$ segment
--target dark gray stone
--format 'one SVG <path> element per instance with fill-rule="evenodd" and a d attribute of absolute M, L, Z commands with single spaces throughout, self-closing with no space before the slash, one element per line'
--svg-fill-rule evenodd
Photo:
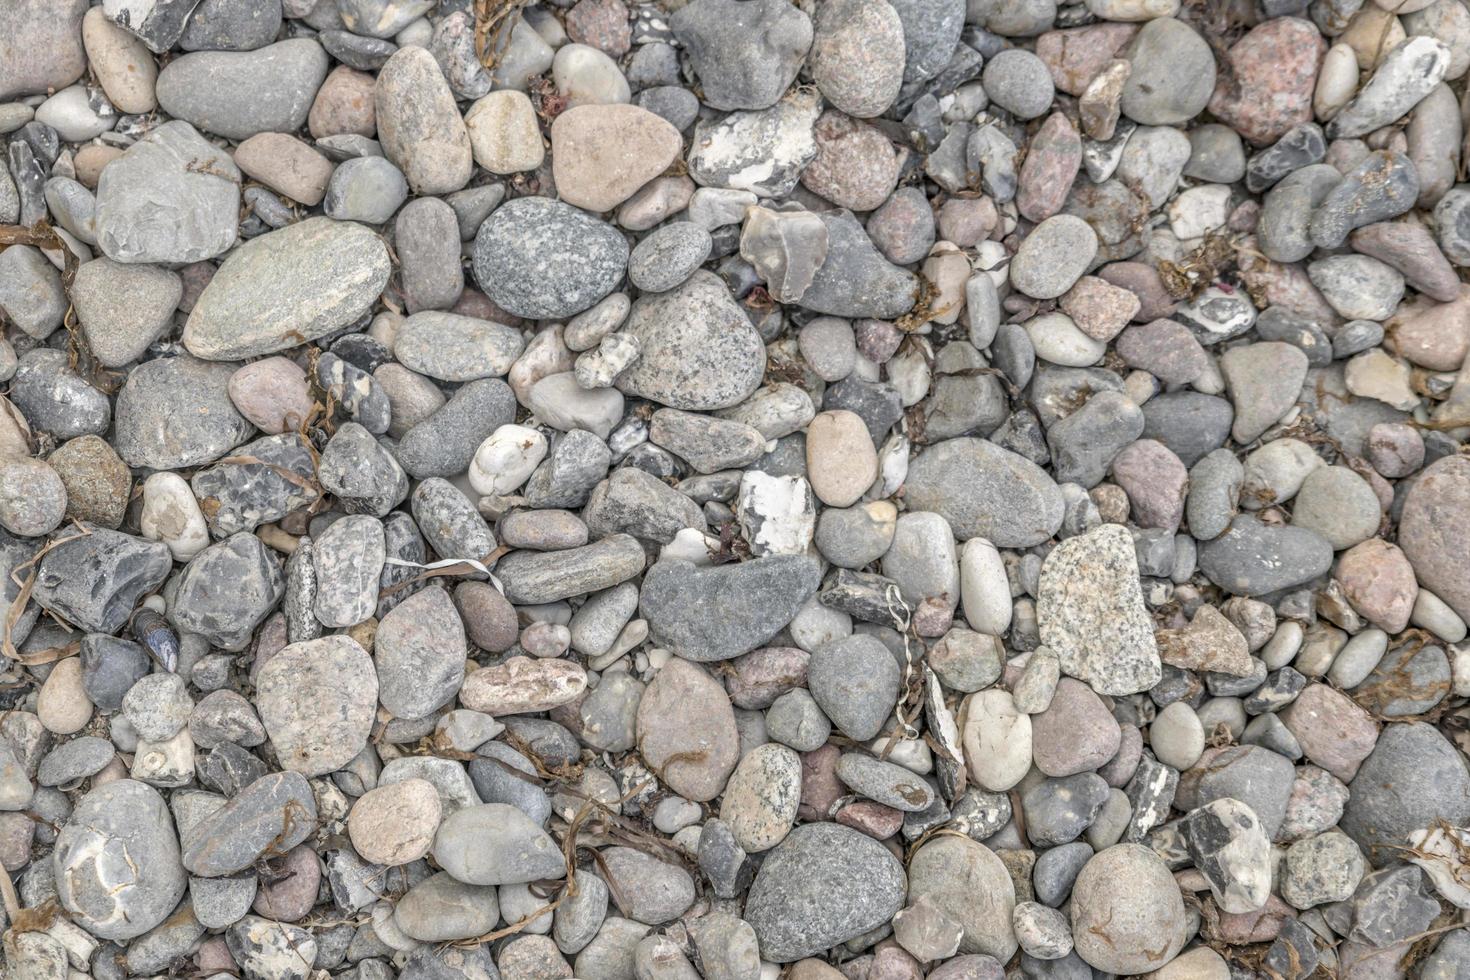
<path fill-rule="evenodd" d="M 820 567 L 816 559 L 807 556 L 775 555 L 747 562 L 702 568 L 681 560 L 658 561 L 645 572 L 640 599 L 640 613 L 648 622 L 651 638 L 689 661 L 705 662 L 728 659 L 756 648 L 783 629 L 819 585 Z M 715 607 L 722 611 L 717 617 L 708 614 Z"/>
<path fill-rule="evenodd" d="M 80 535 L 75 529 L 64 529 L 55 540 L 72 539 L 53 548 L 39 562 L 32 596 L 42 607 L 89 632 L 114 634 L 121 629 L 142 597 L 158 589 L 172 568 L 172 559 L 166 545 L 93 525 L 82 525 L 88 533 Z"/>

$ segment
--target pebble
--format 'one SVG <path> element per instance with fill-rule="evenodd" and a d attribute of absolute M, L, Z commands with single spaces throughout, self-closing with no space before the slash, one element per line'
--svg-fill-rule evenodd
<path fill-rule="evenodd" d="M 554 179 L 564 202 L 596 213 L 613 210 L 647 182 L 662 173 L 678 154 L 682 139 L 675 127 L 649 110 L 631 105 L 577 105 L 558 116 L 551 128 Z"/>
<path fill-rule="evenodd" d="M 473 166 L 470 137 L 450 89 L 433 56 L 424 48 L 410 45 L 401 48 L 383 64 L 374 89 L 375 118 L 385 157 L 401 170 L 410 188 L 417 194 L 443 194 L 458 190 L 468 182 Z"/>
<path fill-rule="evenodd" d="M 826 99 L 840 111 L 856 118 L 868 118 L 882 114 L 898 97 L 906 65 L 903 21 L 894 8 L 841 0 L 819 8 L 812 26 L 812 42 L 808 62 L 814 81 Z"/>
<path fill-rule="evenodd" d="M 55 855 L 58 900 L 77 921 L 98 938 L 124 941 L 145 934 L 168 917 L 188 886 L 172 821 L 163 797 L 153 788 L 128 778 L 100 785 L 80 799 L 67 826 L 57 835 Z"/>
<path fill-rule="evenodd" d="M 763 959 L 788 963 L 837 945 L 887 922 L 903 905 L 905 885 L 902 867 L 879 843 L 850 828 L 822 823 L 806 825 L 791 834 L 768 855 L 750 888 L 745 910 L 746 921 L 754 928 Z"/>
<path fill-rule="evenodd" d="M 1470 42 L 1458 4 L 1266 6 L 1224 35 L 1164 0 L 889 3 L 698 0 L 670 13 L 602 0 L 512 11 L 482 65 L 473 15 L 420 0 L 108 0 L 96 8 L 19 0 L 0 14 L 11 57 L 0 56 L 0 223 L 55 231 L 0 254 L 0 309 L 16 329 L 1 349 L 0 566 L 35 581 L 13 617 L 0 781 L 0 854 L 30 909 L 54 897 L 76 924 L 19 935 L 20 971 L 160 974 L 187 957 L 200 972 L 304 980 L 305 975 L 739 978 L 785 968 L 799 980 L 903 980 L 1139 974 L 1220 979 L 1255 944 L 1263 973 L 1358 972 L 1433 926 L 1437 898 L 1463 904 L 1448 826 L 1470 818 L 1470 775 L 1444 712 L 1466 689 L 1458 374 L 1469 343 L 1457 270 L 1470 256 L 1454 100 Z M 589 800 L 648 823 L 646 840 L 581 838 L 574 896 L 563 837 Z M 1449 975 L 1462 955 L 1456 930 L 1415 939 L 1426 975 Z M 489 949 L 444 946 L 502 930 L 520 928 Z"/>
<path fill-rule="evenodd" d="M 329 56 L 313 38 L 291 38 L 251 51 L 197 51 L 176 57 L 160 70 L 155 88 L 159 105 L 172 116 L 203 130 L 237 141 L 265 132 L 290 133 L 300 129 L 329 67 Z"/>
<path fill-rule="evenodd" d="M 387 283 L 390 267 L 386 246 L 364 225 L 321 218 L 312 218 L 253 239 L 231 254 L 195 302 L 184 329 L 183 344 L 193 355 L 210 360 L 228 360 L 274 353 L 331 333 L 362 315 Z"/>
<path fill-rule="evenodd" d="M 566 204 L 535 198 L 523 198 L 498 208 L 476 233 L 473 252 L 475 280 L 487 289 L 487 296 L 500 307 L 521 317 L 566 317 L 587 309 L 613 290 L 621 278 L 629 254 L 626 242 L 613 228 Z M 558 284 L 554 294 L 535 286 L 545 280 Z"/>
<path fill-rule="evenodd" d="M 1097 236 L 1091 225 L 1068 213 L 1045 219 L 1025 241 L 1012 260 L 1010 267 L 1010 280 L 1017 289 L 1034 299 L 1052 299 L 1060 296 L 1073 286 L 1090 265 L 1097 250 Z"/>
<path fill-rule="evenodd" d="M 178 119 L 159 126 L 104 168 L 97 185 L 95 220 L 97 243 L 107 257 L 120 262 L 188 263 L 210 258 L 227 251 L 237 240 L 240 171 L 227 155 L 206 141 L 189 122 Z M 159 223 L 144 219 L 144 201 L 153 201 L 174 220 Z"/>
<path fill-rule="evenodd" d="M 366 744 L 377 696 L 378 684 L 371 659 L 357 642 L 346 636 L 338 635 L 294 643 L 281 650 L 257 673 L 258 709 L 272 744 L 286 769 L 313 776 L 335 771 L 348 763 Z M 324 729 L 316 722 L 326 712 L 341 720 L 330 729 Z"/>

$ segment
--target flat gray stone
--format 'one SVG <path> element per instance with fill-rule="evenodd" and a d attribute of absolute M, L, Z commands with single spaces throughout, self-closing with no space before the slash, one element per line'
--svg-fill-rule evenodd
<path fill-rule="evenodd" d="M 926 448 L 911 462 L 903 494 L 910 511 L 934 511 L 945 518 L 960 541 L 982 536 L 1002 548 L 1024 548 L 1038 544 L 1055 534 L 1062 524 L 1064 506 L 1061 491 L 1048 473 L 1025 458 L 983 439 L 964 437 L 944 441 Z"/>
<path fill-rule="evenodd" d="M 741 563 L 702 568 L 678 559 L 657 562 L 646 571 L 640 597 L 640 614 L 648 621 L 651 638 L 686 659 L 701 662 L 729 659 L 756 648 L 789 623 L 804 602 L 815 592 L 820 578 L 819 562 L 809 556 L 775 555 Z M 708 615 L 713 608 L 721 609 L 720 616 Z"/>
<path fill-rule="evenodd" d="M 239 218 L 241 173 L 227 153 L 205 140 L 189 122 L 178 119 L 159 125 L 104 168 L 97 186 L 95 225 L 98 245 L 109 258 L 126 263 L 189 263 L 212 258 L 230 249 L 236 243 Z"/>
<path fill-rule="evenodd" d="M 307 343 L 334 331 L 364 315 L 387 284 L 391 269 L 387 249 L 381 239 L 365 226 L 317 216 L 250 240 L 229 256 L 196 301 L 183 332 L 183 343 L 194 356 L 210 360 L 232 360 L 272 353 Z"/>
<path fill-rule="evenodd" d="M 643 548 L 634 537 L 626 534 L 614 534 L 583 547 L 547 552 L 519 551 L 506 556 L 496 565 L 495 572 L 505 590 L 506 599 L 518 604 L 535 604 L 551 602 L 613 587 L 643 571 L 645 559 Z"/>
<path fill-rule="evenodd" d="M 328 71 L 331 59 L 314 38 L 291 38 L 250 52 L 201 51 L 176 57 L 161 69 L 157 81 L 158 104 L 170 115 L 209 132 L 238 141 L 263 132 L 294 133 L 304 125 L 313 100 Z"/>

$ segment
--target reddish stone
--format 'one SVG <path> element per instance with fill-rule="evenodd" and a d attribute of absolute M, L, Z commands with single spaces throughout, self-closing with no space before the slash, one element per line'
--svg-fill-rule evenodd
<path fill-rule="evenodd" d="M 1391 634 L 1402 632 L 1407 626 L 1418 590 L 1414 569 L 1399 547 L 1378 538 L 1371 538 L 1356 545 L 1340 555 L 1335 576 L 1348 600 L 1358 613 L 1375 625 Z"/>
<path fill-rule="evenodd" d="M 1220 120 L 1238 131 L 1243 137 L 1259 145 L 1272 144 L 1295 125 L 1312 120 L 1312 100 L 1318 71 L 1327 47 L 1318 29 L 1310 21 L 1291 17 L 1271 19 L 1251 30 L 1229 50 L 1208 108 Z"/>
<path fill-rule="evenodd" d="M 1245 238 L 1238 253 L 1241 277 L 1251 296 L 1265 300 L 1261 307 L 1279 306 L 1330 329 L 1340 324 L 1342 320 L 1310 281 L 1304 268 L 1299 263 L 1283 264 L 1272 262 L 1259 253 L 1254 238 Z"/>
<path fill-rule="evenodd" d="M 781 695 L 806 683 L 809 654 L 801 649 L 792 647 L 767 647 L 736 658 L 730 663 L 734 671 L 725 676 L 725 685 L 733 704 L 738 708 L 760 710 L 768 708 Z"/>
<path fill-rule="evenodd" d="M 194 956 L 195 963 L 200 974 L 210 976 L 218 972 L 234 974 L 238 968 L 234 961 L 223 936 L 214 936 L 204 940 L 199 947 Z"/>
<path fill-rule="evenodd" d="M 1308 686 L 1296 700 L 1280 713 L 1281 720 L 1297 740 L 1306 758 L 1346 783 L 1351 781 L 1363 760 L 1372 752 L 1378 738 L 1378 727 L 1366 711 L 1341 692 L 1325 684 L 1317 683 Z"/>
<path fill-rule="evenodd" d="M 873 963 L 867 972 L 867 980 L 922 980 L 923 972 L 919 963 L 915 958 L 892 941 L 886 941 L 876 949 Z"/>
<path fill-rule="evenodd" d="M 799 819 L 809 822 L 827 820 L 833 804 L 848 792 L 836 775 L 836 766 L 841 754 L 838 747 L 829 743 L 814 751 L 802 754 L 802 769 L 801 800 L 798 811 Z"/>
<path fill-rule="evenodd" d="M 835 816 L 835 822 L 850 827 L 879 840 L 890 838 L 901 829 L 903 818 L 902 812 L 870 800 L 858 800 L 841 808 Z"/>
<path fill-rule="evenodd" d="M 886 201 L 896 185 L 904 158 L 877 128 L 829 108 L 818 120 L 813 129 L 817 154 L 801 174 L 801 182 L 808 190 L 837 205 L 861 212 L 876 209 Z"/>
<path fill-rule="evenodd" d="M 1141 527 L 1177 530 L 1182 519 L 1188 483 L 1188 471 L 1178 456 L 1159 441 L 1144 438 L 1124 448 L 1113 460 L 1113 478 L 1128 494 L 1132 518 Z"/>
<path fill-rule="evenodd" d="M 1176 310 L 1176 301 L 1167 291 L 1156 268 L 1146 263 L 1133 261 L 1118 261 L 1101 267 L 1097 272 L 1097 277 L 1134 294 L 1140 305 L 1132 318 L 1134 322 L 1148 322 L 1169 316 Z"/>
<path fill-rule="evenodd" d="M 865 358 L 876 364 L 886 363 L 893 355 L 906 335 L 891 322 L 872 319 L 862 319 L 854 324 L 856 346 Z"/>
<path fill-rule="evenodd" d="M 1058 90 L 1079 97 L 1091 82 L 1139 30 L 1138 25 L 1122 23 L 1102 23 L 1084 27 L 1046 32 L 1037 39 L 1035 53 L 1046 65 Z"/>
<path fill-rule="evenodd" d="M 568 35 L 573 41 L 597 48 L 614 59 L 619 58 L 631 48 L 631 30 L 628 10 L 622 0 L 581 0 L 566 14 L 565 23 Z"/>
<path fill-rule="evenodd" d="M 1084 276 L 1060 299 L 1059 305 L 1081 331 L 1095 340 L 1106 342 L 1112 340 L 1136 315 L 1141 305 L 1139 298 L 1127 288 L 1115 285 L 1100 277 Z"/>
<path fill-rule="evenodd" d="M 1205 919 L 1202 925 L 1207 938 L 1230 945 L 1240 945 L 1271 942 L 1276 938 L 1285 919 L 1295 917 L 1295 911 L 1274 894 L 1269 897 L 1265 906 L 1261 910 L 1236 914 L 1221 912 L 1215 920 Z"/>
<path fill-rule="evenodd" d="M 1050 115 L 1033 137 L 1018 177 L 1017 208 L 1024 217 L 1038 223 L 1060 211 L 1075 180 L 1082 161 L 1082 140 L 1065 114 L 1057 112 Z"/>
<path fill-rule="evenodd" d="M 317 856 L 311 847 L 303 845 L 292 849 L 282 858 L 271 862 L 271 869 L 282 877 L 270 882 L 262 881 L 253 904 L 254 911 L 263 917 L 282 922 L 295 922 L 305 917 L 316 903 L 321 874 Z"/>

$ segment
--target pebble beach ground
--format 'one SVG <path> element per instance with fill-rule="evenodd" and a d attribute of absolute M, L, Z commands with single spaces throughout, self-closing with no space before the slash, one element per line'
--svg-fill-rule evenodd
<path fill-rule="evenodd" d="M 0 975 L 9 980 L 1079 980 L 1123 975 L 1169 980 L 1470 980 L 1470 288 L 1469 4 L 1444 0 L 397 0 L 0 0 Z"/>

